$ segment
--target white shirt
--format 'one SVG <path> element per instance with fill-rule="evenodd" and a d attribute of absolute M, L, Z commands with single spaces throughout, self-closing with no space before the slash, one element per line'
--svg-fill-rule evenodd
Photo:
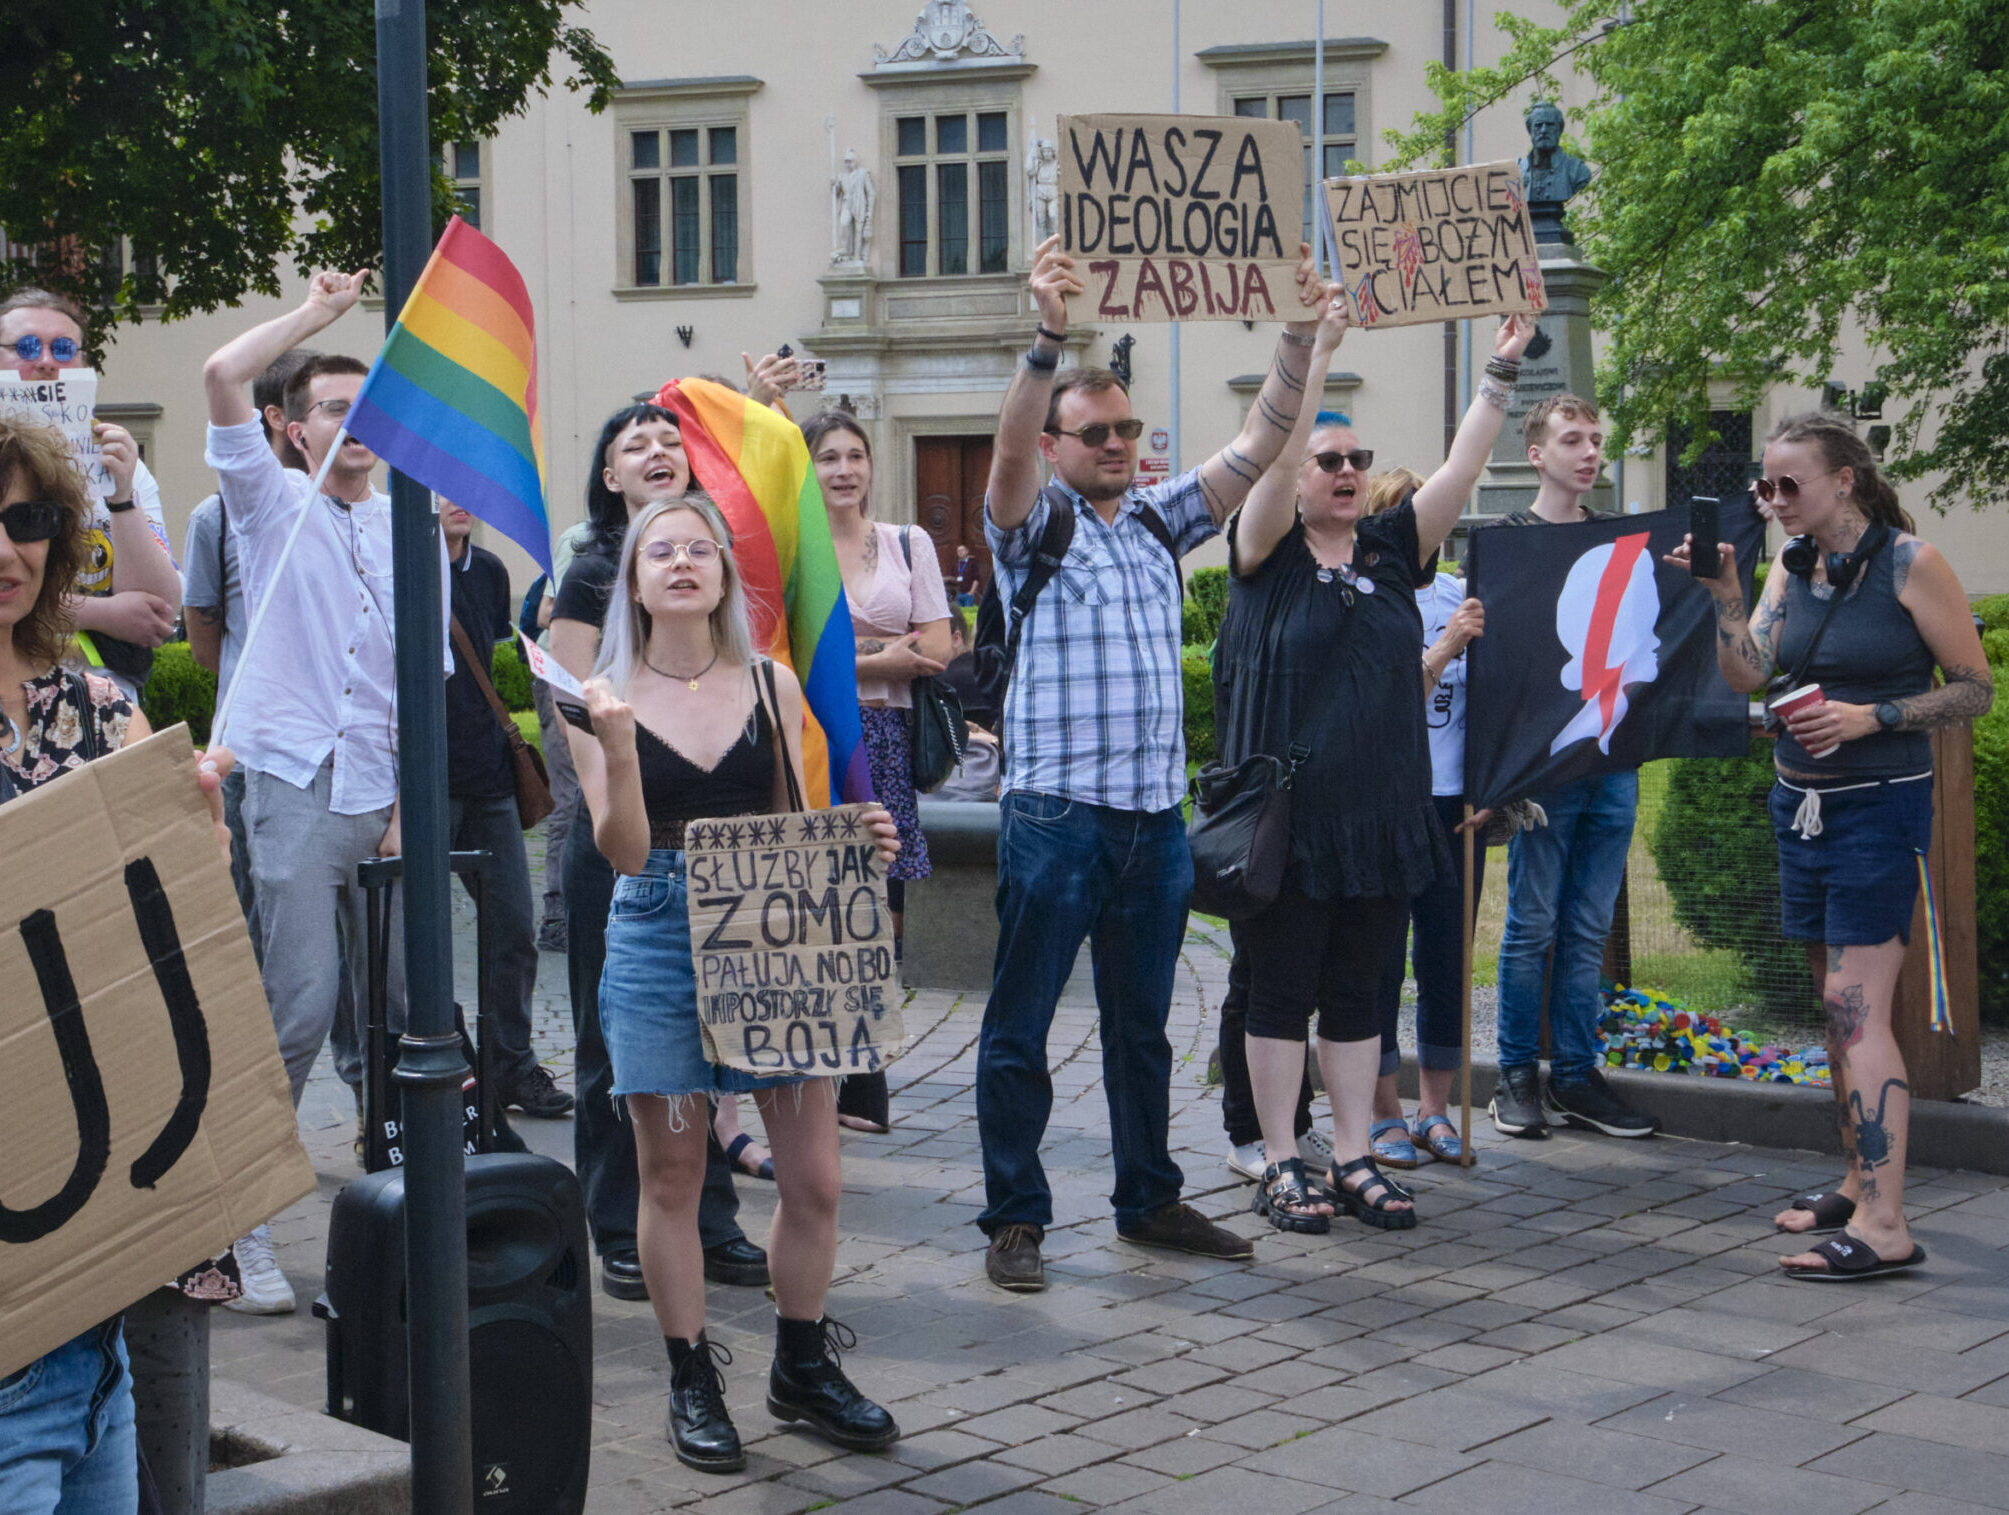
<path fill-rule="evenodd" d="M 397 740 L 390 501 L 377 491 L 352 506 L 315 494 L 309 476 L 282 468 L 266 441 L 261 422 L 254 419 L 232 427 L 209 426 L 205 461 L 216 470 L 243 572 L 247 629 L 267 597 L 277 592 L 255 638 L 240 651 L 227 741 L 243 764 L 306 790 L 331 754 L 334 764 L 330 810 L 352 816 L 390 807 L 397 795 Z M 281 583 L 275 585 L 274 572 L 288 533 L 301 509 L 309 512 Z M 441 554 L 443 624 L 448 610 L 443 542 Z"/>
<path fill-rule="evenodd" d="M 1466 653 L 1462 651 L 1447 666 L 1426 702 L 1426 718 L 1433 770 L 1433 794 L 1441 796 L 1463 793 L 1463 764 L 1466 727 Z M 1463 579 L 1440 570 L 1431 585 L 1416 591 L 1424 626 L 1423 645 L 1426 650 L 1443 634 L 1449 620 L 1467 596 Z"/>

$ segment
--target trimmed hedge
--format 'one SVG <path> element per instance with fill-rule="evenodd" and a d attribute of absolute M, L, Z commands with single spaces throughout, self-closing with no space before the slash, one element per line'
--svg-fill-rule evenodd
<path fill-rule="evenodd" d="M 193 741 L 198 747 L 208 742 L 217 694 L 217 675 L 197 665 L 185 640 L 165 643 L 155 650 L 152 672 L 142 694 L 142 709 L 153 728 L 158 731 L 186 721 Z"/>
<path fill-rule="evenodd" d="M 2002 841 L 2009 833 L 2009 596 L 1994 596 L 1975 607 L 1991 625 L 1983 640 L 1997 688 L 1994 707 L 1975 723 L 1976 902 L 1980 1006 L 1983 1020 L 2009 1024 L 2009 853 Z"/>
<path fill-rule="evenodd" d="M 1185 645 L 1182 650 L 1181 660 L 1184 695 L 1184 734 L 1189 764 L 1203 764 L 1213 760 L 1216 755 L 1213 718 L 1214 704 L 1210 648 L 1206 645 Z"/>
<path fill-rule="evenodd" d="M 498 695 L 510 712 L 522 712 L 532 709 L 532 680 L 514 639 L 498 642 L 494 649 L 491 678 Z"/>
<path fill-rule="evenodd" d="M 1209 648 L 1216 639 L 1227 607 L 1228 591 L 1227 569 L 1221 565 L 1196 569 L 1187 581 L 1187 597 L 1184 603 L 1182 621 L 1182 642 L 1189 647 Z"/>

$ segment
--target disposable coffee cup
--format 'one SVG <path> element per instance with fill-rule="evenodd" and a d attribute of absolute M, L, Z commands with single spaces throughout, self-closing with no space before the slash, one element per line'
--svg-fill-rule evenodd
<path fill-rule="evenodd" d="M 1769 702 L 1769 709 L 1784 722 L 1796 713 L 1826 704 L 1825 697 L 1818 683 L 1802 686 Z M 1836 743 L 1823 750 L 1809 752 L 1809 756 L 1816 759 L 1823 759 L 1838 750 L 1840 744 Z"/>

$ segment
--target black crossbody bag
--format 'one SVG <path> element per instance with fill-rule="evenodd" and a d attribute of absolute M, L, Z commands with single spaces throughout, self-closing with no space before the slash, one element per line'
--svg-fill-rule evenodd
<path fill-rule="evenodd" d="M 945 680 L 936 676 L 919 676 L 910 682 L 913 721 L 910 763 L 914 787 L 918 793 L 930 793 L 946 782 L 962 761 L 967 740 L 967 726 L 960 698 Z M 913 558 L 909 528 L 902 527 L 898 534 L 911 580 Z"/>

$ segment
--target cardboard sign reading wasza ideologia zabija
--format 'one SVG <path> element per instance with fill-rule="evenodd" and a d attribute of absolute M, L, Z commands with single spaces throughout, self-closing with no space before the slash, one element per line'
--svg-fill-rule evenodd
<path fill-rule="evenodd" d="M 0 1376 L 16 1370 L 211 1256 L 314 1188 L 314 1174 L 299 1141 L 285 1072 L 244 921 L 209 811 L 196 786 L 196 759 L 185 728 L 176 726 L 0 806 L 0 1134 Z"/>
<path fill-rule="evenodd" d="M 1518 164 L 1506 161 L 1441 170 L 1332 179 L 1325 182 L 1323 229 L 1356 326 L 1393 327 L 1494 314 L 1539 313 L 1548 305 Z"/>
<path fill-rule="evenodd" d="M 1296 284 L 1304 194 L 1304 139 L 1295 123 L 1254 118 L 1171 115 L 1084 115 L 1059 118 L 1061 249 L 1074 259 L 1086 293 L 1069 299 L 1070 319 L 1124 319 L 1136 322 L 1294 319 L 1303 314 Z"/>
<path fill-rule="evenodd" d="M 818 1077 L 875 1071 L 899 1053 L 902 1029 L 885 874 L 863 819 L 867 806 L 851 805 L 825 810 L 696 821 L 686 829 L 687 898 L 700 1020 L 709 1061 L 755 1074 Z"/>

